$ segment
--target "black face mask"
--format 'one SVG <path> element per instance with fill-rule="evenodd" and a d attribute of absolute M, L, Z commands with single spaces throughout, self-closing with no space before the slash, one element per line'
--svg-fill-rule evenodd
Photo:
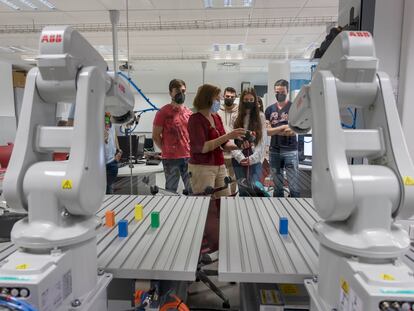
<path fill-rule="evenodd" d="M 256 103 L 254 102 L 243 102 L 243 107 L 244 105 L 245 109 L 249 109 L 252 110 L 256 107 Z"/>
<path fill-rule="evenodd" d="M 232 98 L 225 98 L 224 101 L 225 105 L 229 107 L 231 107 L 234 103 L 234 99 Z"/>
<path fill-rule="evenodd" d="M 185 94 L 180 92 L 181 93 L 177 93 L 174 97 L 173 99 L 175 103 L 179 104 L 183 104 L 185 100 Z"/>
<path fill-rule="evenodd" d="M 285 101 L 287 97 L 287 95 L 285 94 L 280 93 L 276 93 L 276 98 L 279 103 L 285 102 Z"/>

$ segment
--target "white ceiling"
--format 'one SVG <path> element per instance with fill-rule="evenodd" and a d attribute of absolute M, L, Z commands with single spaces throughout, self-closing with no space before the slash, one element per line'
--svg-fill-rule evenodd
<path fill-rule="evenodd" d="M 213 59 L 213 44 L 244 44 L 244 60 L 240 61 L 241 67 L 248 66 L 262 70 L 272 58 L 280 57 L 293 58 L 306 54 L 323 40 L 326 34 L 326 25 L 319 23 L 319 25 L 291 25 L 280 27 L 272 26 L 257 28 L 246 27 L 227 29 L 193 29 L 137 31 L 130 31 L 130 58 L 138 60 L 133 62 L 133 66 L 144 68 L 146 62 L 155 62 L 142 60 L 148 58 L 159 59 L 184 57 L 184 58 L 201 56 Z M 305 18 L 317 19 L 322 17 L 335 19 L 338 14 L 338 0 L 254 0 L 252 8 L 216 8 L 204 9 L 204 0 L 129 0 L 129 24 L 156 22 L 163 23 L 202 20 L 210 20 L 213 25 L 223 20 L 236 19 L 245 21 L 254 20 L 293 18 L 301 21 Z M 96 23 L 109 24 L 108 9 L 121 9 L 121 25 L 126 23 L 126 0 L 49 0 L 58 8 L 53 11 L 42 8 L 38 0 L 30 0 L 40 8 L 36 11 L 23 9 L 16 12 L 0 2 L 0 57 L 20 57 L 22 53 L 17 52 L 6 55 L 4 48 L 11 46 L 37 50 L 39 33 L 1 33 L 5 26 L 34 26 L 42 24 L 67 24 L 76 25 Z M 83 32 L 84 36 L 96 47 L 103 51 L 111 48 L 111 32 Z M 126 56 L 127 46 L 126 31 L 119 31 L 119 44 L 120 54 Z M 21 6 L 23 4 L 17 0 L 9 0 Z M 254 59 L 247 59 L 250 55 L 255 55 Z M 171 61 L 161 61 L 161 63 L 171 63 Z M 190 64 L 195 61 L 182 62 Z M 213 0 L 214 4 L 221 0 Z"/>

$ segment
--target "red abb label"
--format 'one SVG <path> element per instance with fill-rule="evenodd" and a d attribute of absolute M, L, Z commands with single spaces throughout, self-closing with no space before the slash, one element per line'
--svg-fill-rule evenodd
<path fill-rule="evenodd" d="M 368 38 L 366 37 L 371 37 L 371 34 L 369 32 L 365 31 L 358 31 L 354 32 L 355 31 L 351 32 L 348 34 L 352 37 L 363 37 Z"/>
<path fill-rule="evenodd" d="M 43 35 L 41 39 L 41 43 L 58 43 L 62 42 L 62 35 L 60 34 L 52 34 L 48 35 Z"/>

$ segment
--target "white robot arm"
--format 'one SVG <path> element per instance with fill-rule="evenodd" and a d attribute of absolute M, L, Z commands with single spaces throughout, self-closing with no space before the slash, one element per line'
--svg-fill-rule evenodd
<path fill-rule="evenodd" d="M 319 262 L 320 272 L 317 292 L 314 305 L 325 306 L 311 310 L 348 310 L 343 299 L 349 299 L 365 305 L 351 310 L 378 310 L 392 304 L 401 305 L 405 302 L 413 302 L 414 298 L 401 295 L 414 285 L 410 269 L 396 260 L 408 249 L 410 241 L 407 233 L 394 221 L 396 217 L 408 218 L 414 214 L 414 170 L 405 141 L 389 79 L 385 73 L 377 73 L 378 60 L 375 55 L 374 41 L 369 32 L 340 32 L 321 60 L 310 84 L 302 88 L 289 112 L 289 126 L 297 132 L 308 132 L 312 127 L 313 143 L 312 195 L 318 214 L 325 220 L 315 225 L 314 232 L 320 243 Z M 362 118 L 362 127 L 355 129 L 345 129 L 341 128 L 340 108 L 357 107 Z M 352 157 L 365 158 L 364 164 L 352 165 L 347 161 Z M 343 290 L 344 284 L 352 289 L 355 297 L 347 297 Z M 383 289 L 391 286 L 395 295 L 386 295 Z M 391 285 L 382 274 L 398 280 Z"/>
<path fill-rule="evenodd" d="M 123 123 L 133 118 L 134 97 L 125 83 L 112 73 L 107 73 L 107 64 L 99 53 L 76 31 L 69 27 L 46 27 L 42 33 L 40 41 L 40 55 L 38 59 L 38 68 L 34 68 L 29 74 L 24 100 L 22 118 L 16 138 L 15 149 L 5 181 L 4 188 L 5 195 L 10 206 L 16 209 L 27 209 L 29 195 L 23 186 L 29 169 L 34 170 L 33 165 L 42 165 L 37 174 L 51 180 L 40 181 L 38 176 L 32 176 L 43 192 L 46 184 L 54 185 L 53 191 L 70 213 L 80 215 L 93 215 L 103 196 L 105 187 L 104 182 L 102 139 L 104 110 L 111 112 L 114 121 Z M 55 128 L 55 115 L 56 103 L 62 101 L 76 103 L 75 124 L 73 128 Z M 53 151 L 71 152 L 71 159 L 66 163 L 50 162 Z M 72 180 L 72 190 L 62 189 L 62 180 Z M 28 181 L 27 187 L 32 187 Z"/>
<path fill-rule="evenodd" d="M 389 79 L 384 73 L 377 73 L 377 61 L 372 37 L 366 32 L 342 32 L 332 44 L 320 62 L 311 84 L 303 87 L 292 105 L 289 116 L 289 126 L 298 133 L 306 133 L 312 128 L 313 133 L 314 177 L 319 181 L 313 183 L 313 193 L 322 217 L 328 220 L 345 220 L 351 215 L 359 199 L 355 191 L 359 188 L 357 175 L 375 176 L 377 172 L 385 167 L 391 169 L 394 180 L 393 184 L 398 186 L 398 197 L 393 200 L 392 215 L 407 219 L 414 214 L 414 188 L 407 181 L 407 177 L 414 176 L 413 166 L 406 145 Z M 362 110 L 365 129 L 345 130 L 341 128 L 339 108 L 356 107 Z M 363 167 L 349 166 L 346 157 L 366 157 L 370 164 Z M 367 169 L 374 172 L 369 173 Z"/>
<path fill-rule="evenodd" d="M 9 205 L 16 210 L 23 209 L 28 210 L 28 217 L 16 223 L 10 236 L 20 250 L 12 254 L 0 268 L 0 289 L 23 288 L 32 294 L 23 298 L 40 310 L 68 311 L 74 304 L 82 303 L 82 310 L 95 311 L 106 310 L 106 287 L 112 278 L 97 275 L 96 230 L 100 223 L 95 214 L 102 202 L 105 192 L 104 119 L 105 111 L 110 111 L 114 122 L 128 122 L 133 118 L 134 98 L 127 85 L 115 75 L 107 72 L 107 64 L 95 49 L 76 31 L 69 27 L 45 27 L 41 35 L 38 67 L 31 70 L 28 75 L 23 100 L 22 110 L 11 160 L 4 181 L 4 194 Z M 63 101 L 76 103 L 74 127 L 56 127 L 56 104 Z M 42 298 L 48 290 L 69 277 L 74 286 L 64 295 L 54 289 L 55 297 L 47 301 Z M 70 152 L 69 161 L 52 161 L 53 152 Z M 15 269 L 23 260 L 30 269 L 26 271 Z M 17 283 L 1 276 L 16 276 Z M 28 274 L 34 281 L 24 282 Z"/>

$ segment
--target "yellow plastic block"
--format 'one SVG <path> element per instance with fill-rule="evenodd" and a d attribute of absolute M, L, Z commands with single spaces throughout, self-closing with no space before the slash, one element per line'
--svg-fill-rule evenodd
<path fill-rule="evenodd" d="M 143 206 L 140 204 L 136 204 L 135 207 L 135 220 L 138 221 L 142 220 L 143 218 Z"/>

